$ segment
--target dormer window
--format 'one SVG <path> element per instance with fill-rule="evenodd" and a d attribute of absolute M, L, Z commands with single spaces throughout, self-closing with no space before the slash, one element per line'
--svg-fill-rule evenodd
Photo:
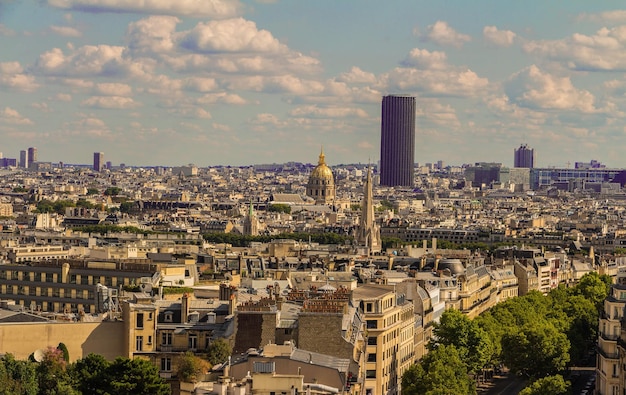
<path fill-rule="evenodd" d="M 164 314 L 164 322 L 169 322 L 169 323 L 173 322 L 173 312 L 169 311 L 166 311 Z"/>

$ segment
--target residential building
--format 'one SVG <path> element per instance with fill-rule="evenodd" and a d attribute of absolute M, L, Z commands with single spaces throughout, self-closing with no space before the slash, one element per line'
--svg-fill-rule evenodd
<path fill-rule="evenodd" d="M 414 338 L 415 319 L 413 303 L 409 302 L 404 295 L 396 293 L 394 286 L 374 284 L 365 284 L 353 291 L 353 298 L 363 311 L 366 328 L 366 346 L 365 377 L 364 384 L 365 394 L 399 394 L 402 374 L 415 362 L 415 349 Z"/>

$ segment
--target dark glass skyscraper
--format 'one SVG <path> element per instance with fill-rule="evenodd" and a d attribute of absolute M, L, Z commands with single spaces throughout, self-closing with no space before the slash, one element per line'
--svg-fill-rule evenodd
<path fill-rule="evenodd" d="M 514 168 L 534 168 L 534 149 L 528 148 L 528 146 L 524 144 L 514 151 Z"/>
<path fill-rule="evenodd" d="M 416 104 L 415 97 L 404 95 L 389 95 L 382 98 L 381 139 L 380 168 L 380 185 L 387 186 L 413 186 L 415 138 L 415 114 Z"/>

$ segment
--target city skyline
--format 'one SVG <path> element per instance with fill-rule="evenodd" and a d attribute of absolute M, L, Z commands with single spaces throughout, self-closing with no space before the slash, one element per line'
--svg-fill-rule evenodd
<path fill-rule="evenodd" d="M 512 166 L 511 150 L 523 142 L 536 150 L 536 167 L 567 167 L 570 162 L 596 159 L 614 168 L 626 167 L 620 148 L 626 144 L 626 80 L 625 75 L 626 11 L 618 1 L 549 4 L 505 1 L 496 3 L 455 1 L 442 3 L 415 1 L 310 2 L 189 0 L 177 2 L 152 0 L 141 3 L 130 0 L 47 0 L 38 2 L 0 1 L 0 39 L 4 50 L 0 56 L 0 151 L 8 158 L 19 158 L 24 147 L 40 147 L 39 162 L 89 163 L 93 152 L 105 152 L 109 161 L 131 165 L 248 165 L 262 163 L 313 162 L 319 146 L 323 143 L 329 164 L 378 162 L 380 150 L 380 99 L 387 94 L 408 94 L 416 97 L 416 139 L 415 162 L 473 163 L 488 160 Z"/>

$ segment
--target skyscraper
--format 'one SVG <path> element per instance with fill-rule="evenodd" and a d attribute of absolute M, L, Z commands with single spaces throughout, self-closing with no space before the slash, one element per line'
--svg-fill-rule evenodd
<path fill-rule="evenodd" d="M 103 170 L 104 160 L 104 153 L 100 152 L 94 152 L 93 157 L 93 170 L 99 172 Z"/>
<path fill-rule="evenodd" d="M 33 163 L 38 161 L 37 147 L 30 147 L 28 148 L 27 167 L 30 168 L 32 164 Z"/>
<path fill-rule="evenodd" d="M 519 146 L 519 148 L 514 150 L 514 168 L 534 168 L 534 149 L 529 148 L 524 144 Z"/>
<path fill-rule="evenodd" d="M 384 186 L 413 186 L 415 138 L 415 108 L 416 104 L 415 97 L 404 95 L 389 95 L 382 98 L 381 139 L 380 170 L 380 184 Z"/>
<path fill-rule="evenodd" d="M 20 157 L 19 166 L 23 168 L 27 168 L 29 163 L 29 159 L 28 152 L 27 150 L 21 150 L 20 153 Z"/>

